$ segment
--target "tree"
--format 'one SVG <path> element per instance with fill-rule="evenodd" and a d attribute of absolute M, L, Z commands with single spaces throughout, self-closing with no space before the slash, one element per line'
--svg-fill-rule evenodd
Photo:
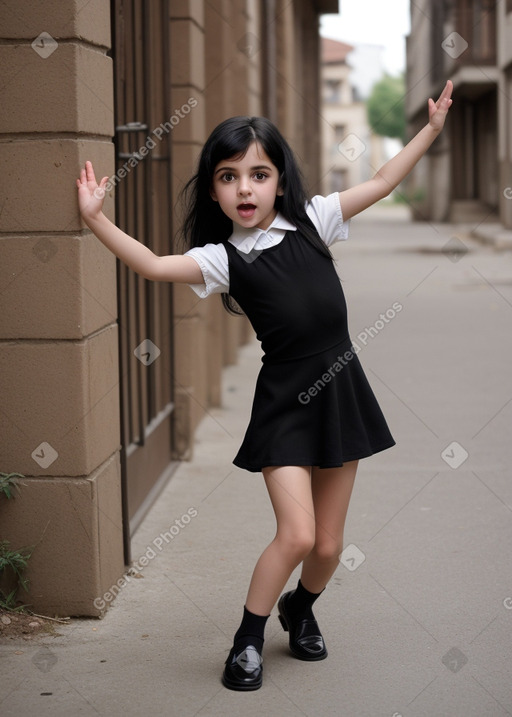
<path fill-rule="evenodd" d="M 367 102 L 367 114 L 370 127 L 376 135 L 400 139 L 404 145 L 406 141 L 405 95 L 405 85 L 403 76 L 394 77 L 386 73 L 373 87 Z"/>

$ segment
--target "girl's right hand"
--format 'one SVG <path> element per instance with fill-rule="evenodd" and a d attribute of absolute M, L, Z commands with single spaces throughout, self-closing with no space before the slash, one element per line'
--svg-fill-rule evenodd
<path fill-rule="evenodd" d="M 80 177 L 76 181 L 78 189 L 78 199 L 80 212 L 84 219 L 93 219 L 101 213 L 105 195 L 105 185 L 107 184 L 109 177 L 103 177 L 98 186 L 91 161 L 86 161 L 85 168 L 81 170 Z"/>
<path fill-rule="evenodd" d="M 436 103 L 431 97 L 428 101 L 429 117 L 429 124 L 437 132 L 441 131 L 444 125 L 448 111 L 452 104 L 451 96 L 453 89 L 453 84 L 451 80 L 448 80 L 439 98 Z"/>

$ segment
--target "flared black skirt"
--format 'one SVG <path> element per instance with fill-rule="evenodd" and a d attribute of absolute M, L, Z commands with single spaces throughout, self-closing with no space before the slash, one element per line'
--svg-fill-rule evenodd
<path fill-rule="evenodd" d="M 329 468 L 342 466 L 345 462 L 367 457 L 396 444 L 349 339 L 325 351 L 299 359 L 263 364 L 257 380 L 250 422 L 242 444 L 233 462 L 236 466 L 258 473 L 263 467 L 295 465 Z"/>

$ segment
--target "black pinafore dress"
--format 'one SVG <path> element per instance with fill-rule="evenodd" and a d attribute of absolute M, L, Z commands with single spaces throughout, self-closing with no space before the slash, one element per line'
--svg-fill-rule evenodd
<path fill-rule="evenodd" d="M 318 251 L 298 230 L 287 232 L 281 243 L 261 251 L 256 257 L 242 254 L 229 242 L 225 244 L 229 262 L 230 294 L 247 316 L 261 342 L 264 355 L 256 385 L 250 421 L 242 444 L 233 462 L 237 466 L 256 473 L 266 466 L 317 466 L 321 468 L 340 467 L 346 462 L 369 456 L 395 444 L 380 408 L 353 349 L 348 328 L 345 297 L 333 261 Z"/>

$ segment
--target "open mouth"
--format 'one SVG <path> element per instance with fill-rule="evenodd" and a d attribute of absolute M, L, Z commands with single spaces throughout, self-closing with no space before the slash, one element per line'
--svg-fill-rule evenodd
<path fill-rule="evenodd" d="M 243 218 L 248 218 L 252 217 L 256 209 L 256 205 L 249 203 L 243 203 L 237 206 L 237 210 L 239 214 Z"/>

